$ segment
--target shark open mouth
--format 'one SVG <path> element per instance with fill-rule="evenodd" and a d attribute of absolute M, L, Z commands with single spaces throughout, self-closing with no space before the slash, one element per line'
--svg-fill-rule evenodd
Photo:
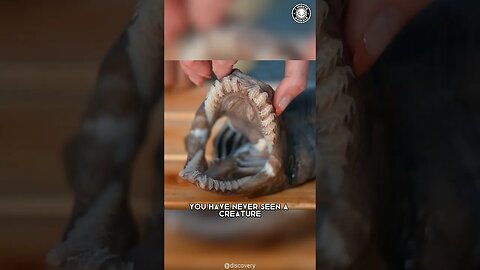
<path fill-rule="evenodd" d="M 272 105 L 274 90 L 268 85 L 245 74 L 238 70 L 234 70 L 231 74 L 213 84 L 205 100 L 197 111 L 189 133 L 185 139 L 185 143 L 188 156 L 184 169 L 180 173 L 181 177 L 203 189 L 219 193 L 244 195 L 251 197 L 275 192 L 313 178 L 314 168 L 314 142 L 308 138 L 304 138 L 306 134 L 314 135 L 313 123 L 309 129 L 301 128 L 298 123 L 290 124 L 290 129 L 286 122 L 290 115 L 290 122 L 299 122 L 309 126 L 308 118 L 300 114 L 306 110 L 300 106 L 291 106 L 301 113 L 296 116 L 295 112 L 285 113 L 280 117 L 276 117 Z M 214 153 L 213 160 L 208 164 L 205 155 L 205 148 L 215 123 L 222 117 L 228 119 L 213 139 Z M 295 157 L 303 149 L 309 149 L 302 152 L 305 157 L 301 165 Z M 314 98 L 307 97 L 313 104 L 301 103 L 314 111 Z M 294 184 L 292 178 L 301 179 Z M 297 135 L 290 134 L 293 129 Z M 300 121 L 295 117 L 303 117 Z"/>
<path fill-rule="evenodd" d="M 245 194 L 257 190 L 264 189 L 271 178 L 277 175 L 282 166 L 281 159 L 281 148 L 277 146 L 280 137 L 278 133 L 279 128 L 272 104 L 273 96 L 273 90 L 269 85 L 254 79 L 235 69 L 232 74 L 213 84 L 205 100 L 197 111 L 191 130 L 185 140 L 188 154 L 187 162 L 184 169 L 180 172 L 180 176 L 203 189 L 222 193 Z M 213 142 L 215 150 L 213 161 L 208 165 L 205 156 L 206 145 L 214 125 L 221 117 L 226 117 L 227 121 L 217 134 Z"/>

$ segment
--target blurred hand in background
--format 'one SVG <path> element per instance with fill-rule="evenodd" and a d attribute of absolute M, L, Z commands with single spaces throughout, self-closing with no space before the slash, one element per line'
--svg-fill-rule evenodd
<path fill-rule="evenodd" d="M 164 9 L 164 20 L 169 23 L 164 24 L 164 36 L 165 48 L 175 43 L 176 40 L 186 33 L 189 29 L 193 29 L 199 32 L 206 32 L 214 28 L 225 20 L 228 14 L 228 11 L 232 4 L 233 0 L 181 0 L 165 0 Z"/>
<path fill-rule="evenodd" d="M 360 75 L 366 72 L 374 63 L 392 40 L 410 20 L 433 0 L 350 0 L 347 10 L 346 16 L 345 29 L 347 43 L 353 55 L 353 67 L 356 74 Z"/>

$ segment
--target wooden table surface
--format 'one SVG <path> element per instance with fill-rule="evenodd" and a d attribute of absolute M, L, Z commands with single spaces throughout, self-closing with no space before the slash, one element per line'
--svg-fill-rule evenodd
<path fill-rule="evenodd" d="M 164 102 L 164 140 L 165 150 L 164 155 L 165 159 L 164 184 L 164 204 L 166 209 L 187 209 L 189 203 L 212 202 L 222 203 L 235 202 L 243 202 L 262 203 L 266 202 L 283 203 L 287 203 L 290 209 L 315 209 L 315 181 L 311 181 L 297 187 L 273 194 L 252 199 L 249 199 L 238 196 L 227 196 L 204 191 L 197 187 L 182 179 L 178 175 L 179 171 L 183 168 L 186 158 L 186 154 L 183 141 L 185 136 L 188 132 L 196 110 L 206 96 L 208 85 L 202 89 L 197 88 L 178 91 L 166 92 Z M 207 148 L 207 153 L 212 152 L 210 144 Z M 216 123 L 214 129 L 221 128 Z"/>
<path fill-rule="evenodd" d="M 167 270 L 181 270 L 185 269 L 194 270 L 224 269 L 224 263 L 235 263 L 256 264 L 255 269 L 270 270 L 310 270 L 315 269 L 316 248 L 315 238 L 315 234 L 306 235 L 299 238 L 294 238 L 288 241 L 278 243 L 267 246 L 258 246 L 250 245 L 244 246 L 234 245 L 233 243 L 220 245 L 218 244 L 193 239 L 180 232 L 175 230 L 166 223 L 166 228 L 164 234 L 165 244 L 164 253 L 165 257 L 164 268 Z"/>

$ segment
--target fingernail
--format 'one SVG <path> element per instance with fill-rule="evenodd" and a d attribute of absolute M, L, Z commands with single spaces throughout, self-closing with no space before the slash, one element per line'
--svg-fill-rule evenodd
<path fill-rule="evenodd" d="M 373 59 L 377 59 L 382 53 L 396 34 L 400 31 L 403 24 L 403 13 L 399 10 L 393 7 L 387 7 L 379 12 L 368 28 L 365 34 L 363 42 L 365 43 L 365 46 L 369 54 Z"/>
<path fill-rule="evenodd" d="M 363 39 L 355 46 L 354 51 L 355 53 L 353 57 L 353 68 L 356 75 L 361 75 L 365 73 L 373 64 L 374 62 L 372 58 L 367 50 Z"/>
<path fill-rule="evenodd" d="M 287 96 L 285 97 L 283 97 L 280 101 L 278 105 L 278 107 L 280 110 L 281 111 L 276 111 L 276 114 L 279 115 L 283 112 L 290 102 L 291 101 L 289 97 Z"/>

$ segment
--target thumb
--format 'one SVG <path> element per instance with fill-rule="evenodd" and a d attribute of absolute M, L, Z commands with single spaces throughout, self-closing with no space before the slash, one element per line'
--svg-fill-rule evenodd
<path fill-rule="evenodd" d="M 217 77 L 219 79 L 220 79 L 226 76 L 232 72 L 233 68 L 233 67 L 237 62 L 237 60 L 213 60 L 212 63 L 212 67 L 213 71 Z"/>
<path fill-rule="evenodd" d="M 353 66 L 356 74 L 360 75 L 366 72 L 370 68 L 401 29 L 419 12 L 433 0 L 418 0 L 414 1 L 406 0 L 351 0 L 348 7 L 346 15 L 346 38 L 353 53 Z"/>
<path fill-rule="evenodd" d="M 301 93 L 305 88 L 307 83 L 308 67 L 308 61 L 298 60 L 292 60 L 286 61 L 285 68 L 285 77 L 280 83 L 276 90 L 274 95 L 273 102 L 275 110 L 277 116 L 281 114 L 295 97 Z"/>

